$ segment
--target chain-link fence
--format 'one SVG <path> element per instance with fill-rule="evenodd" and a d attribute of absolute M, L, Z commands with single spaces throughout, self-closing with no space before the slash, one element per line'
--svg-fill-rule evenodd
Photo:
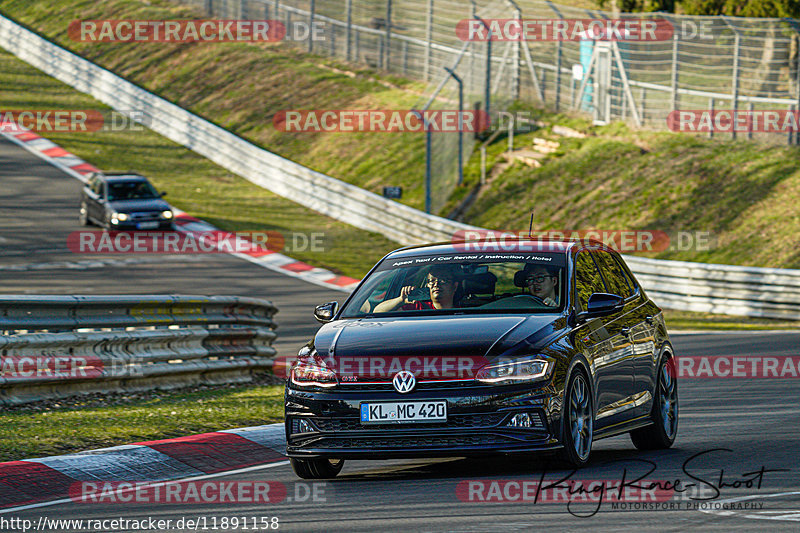
<path fill-rule="evenodd" d="M 464 107 L 480 106 L 494 117 L 516 100 L 545 104 L 558 111 L 573 109 L 591 113 L 598 124 L 620 119 L 639 125 L 666 130 L 670 113 L 677 110 L 734 110 L 739 111 L 800 110 L 800 20 L 678 16 L 666 14 L 619 14 L 557 5 L 547 0 L 182 0 L 205 9 L 212 16 L 222 18 L 278 19 L 287 26 L 287 40 L 312 52 L 331 55 L 432 84 L 420 106 L 453 109 L 458 101 L 458 86 L 448 67 L 463 81 Z M 667 19 L 675 30 L 667 39 L 647 41 L 595 41 L 589 36 L 578 40 L 492 41 L 465 41 L 456 33 L 457 24 L 464 19 L 534 19 L 538 20 L 605 19 L 644 19 Z M 457 181 L 457 135 L 437 132 L 433 136 L 431 210 L 436 214 Z M 784 143 L 788 135 L 751 131 L 745 134 Z M 469 156 L 474 142 L 471 134 L 464 134 L 464 158 Z M 789 143 L 798 143 L 800 136 L 788 134 Z M 317 39 L 311 33 L 317 27 Z"/>

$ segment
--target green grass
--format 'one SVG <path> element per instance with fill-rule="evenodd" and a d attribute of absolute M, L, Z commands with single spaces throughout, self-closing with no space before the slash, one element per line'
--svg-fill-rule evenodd
<path fill-rule="evenodd" d="M 366 232 L 324 216 L 263 189 L 229 172 L 197 154 L 146 129 L 140 132 L 44 133 L 47 137 L 102 169 L 111 170 L 135 170 L 149 176 L 158 188 L 169 192 L 168 200 L 174 205 L 225 230 L 296 232 L 324 232 L 325 251 L 291 251 L 292 257 L 359 279 L 384 253 L 399 246 L 376 233 Z M 105 106 L 48 76 L 5 52 L 0 52 L 0 107 L 7 109 L 85 109 L 108 110 Z"/>
<path fill-rule="evenodd" d="M 671 332 L 693 330 L 718 330 L 723 331 L 746 330 L 797 330 L 800 326 L 797 322 L 774 319 L 765 319 L 691 312 L 671 310 L 664 309 L 664 317 L 668 328 Z"/>
<path fill-rule="evenodd" d="M 208 388 L 204 390 L 157 392 L 108 397 L 98 401 L 76 399 L 48 402 L 46 407 L 5 410 L 0 417 L 0 462 L 61 454 L 144 441 L 178 437 L 207 432 L 279 422 L 283 421 L 283 386 L 233 386 Z"/>

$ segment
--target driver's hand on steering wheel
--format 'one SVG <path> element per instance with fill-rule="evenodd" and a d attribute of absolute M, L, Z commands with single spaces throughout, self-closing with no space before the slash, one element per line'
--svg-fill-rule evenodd
<path fill-rule="evenodd" d="M 556 301 L 549 297 L 547 297 L 542 300 L 544 304 L 548 306 L 555 307 L 558 305 Z"/>

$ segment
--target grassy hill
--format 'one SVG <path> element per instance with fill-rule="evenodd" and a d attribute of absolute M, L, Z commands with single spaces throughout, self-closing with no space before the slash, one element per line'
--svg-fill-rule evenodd
<path fill-rule="evenodd" d="M 633 131 L 620 123 L 598 128 L 579 118 L 532 110 L 547 126 L 538 131 L 516 136 L 516 147 L 531 149 L 534 136 L 560 142 L 557 152 L 545 156 L 539 169 L 518 162 L 501 168 L 504 139 L 489 147 L 490 180 L 463 217 L 467 223 L 503 229 L 525 229 L 532 209 L 537 229 L 578 229 L 704 231 L 713 235 L 714 247 L 708 250 L 666 251 L 656 255 L 663 258 L 778 267 L 800 267 L 797 235 L 800 230 L 800 174 L 797 148 L 703 138 L 685 134 Z M 68 40 L 67 23 L 73 19 L 122 18 L 198 18 L 198 11 L 164 0 L 110 0 L 99 4 L 90 0 L 0 0 L 0 10 L 44 35 L 160 95 L 272 151 L 343 180 L 377 192 L 384 185 L 404 186 L 404 203 L 422 208 L 423 141 L 419 134 L 288 134 L 277 131 L 271 121 L 276 111 L 293 108 L 408 108 L 418 103 L 424 89 L 421 84 L 301 52 L 281 44 L 86 44 Z M 337 244 L 347 247 L 327 254 L 297 256 L 352 276 L 361 276 L 380 253 L 394 246 L 383 238 L 350 229 L 262 191 L 204 161 L 202 173 L 186 165 L 197 157 L 155 135 L 147 136 L 141 149 L 119 150 L 122 141 L 137 146 L 131 134 L 123 140 L 99 133 L 93 137 L 60 134 L 53 139 L 105 168 L 134 167 L 152 176 L 158 185 L 169 188 L 175 205 L 228 229 L 336 228 Z M 15 78 L 6 71 L 2 78 L 3 106 L 52 108 L 53 104 L 28 68 L 24 81 L 31 90 L 13 90 Z M 465 186 L 455 192 L 443 214 L 456 206 L 477 184 L 480 170 L 475 156 L 466 169 Z M 588 134 L 584 139 L 554 136 L 551 125 L 567 124 Z M 66 97 L 58 102 L 66 108 L 80 105 Z"/>

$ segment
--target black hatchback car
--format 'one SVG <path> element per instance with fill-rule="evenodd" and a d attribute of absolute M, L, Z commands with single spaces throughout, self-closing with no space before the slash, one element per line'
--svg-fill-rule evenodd
<path fill-rule="evenodd" d="M 134 174 L 107 174 L 93 173 L 90 177 L 82 192 L 79 216 L 79 222 L 83 225 L 95 224 L 110 230 L 173 230 L 173 210 L 162 198 L 166 193 L 159 193 L 145 177 Z"/>
<path fill-rule="evenodd" d="M 678 403 L 673 351 L 660 308 L 649 299 L 618 253 L 596 242 L 519 241 L 501 248 L 479 243 L 448 243 L 407 248 L 391 252 L 372 269 L 340 310 L 336 301 L 316 307 L 315 317 L 325 324 L 300 352 L 289 373 L 285 394 L 287 453 L 299 477 L 324 478 L 337 475 L 346 459 L 379 459 L 404 457 L 457 456 L 556 450 L 567 463 L 580 468 L 588 462 L 593 440 L 629 432 L 637 449 L 671 447 L 677 433 Z"/>

